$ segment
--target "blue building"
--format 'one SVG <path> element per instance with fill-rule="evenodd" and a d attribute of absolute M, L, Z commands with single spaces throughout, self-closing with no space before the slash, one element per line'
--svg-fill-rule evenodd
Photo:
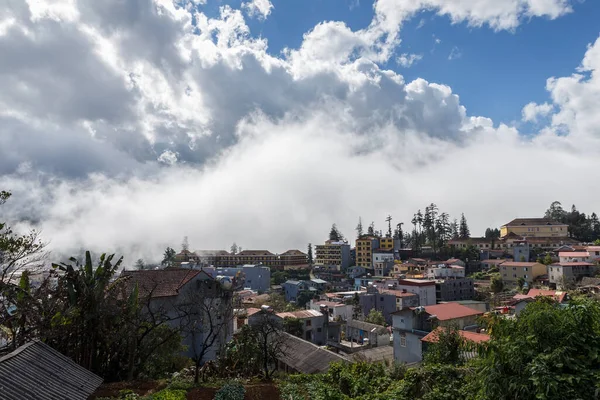
<path fill-rule="evenodd" d="M 249 289 L 261 293 L 269 291 L 271 283 L 271 272 L 269 267 L 259 264 L 255 265 L 250 264 L 239 267 L 231 268 L 216 268 L 214 274 L 217 276 L 225 276 L 234 277 L 239 273 L 243 279 L 243 288 Z"/>

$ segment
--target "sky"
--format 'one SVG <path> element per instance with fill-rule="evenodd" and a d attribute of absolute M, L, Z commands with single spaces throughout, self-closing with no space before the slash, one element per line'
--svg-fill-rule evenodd
<path fill-rule="evenodd" d="M 386 215 L 409 226 L 414 213 L 432 202 L 455 219 L 464 213 L 475 236 L 518 217 L 539 217 L 555 199 L 589 213 L 595 210 L 600 190 L 593 175 L 600 165 L 600 37 L 600 2 L 588 0 L 263 0 L 232 1 L 218 0 L 0 0 L 0 189 L 13 191 L 13 198 L 0 209 L 0 220 L 8 220 L 18 230 L 39 229 L 57 258 L 84 250 L 124 254 L 126 262 L 159 259 L 166 245 L 178 248 L 185 235 L 193 249 L 228 249 L 234 241 L 244 248 L 282 251 L 324 241 L 333 222 L 351 240 L 359 217 L 384 231 Z"/>

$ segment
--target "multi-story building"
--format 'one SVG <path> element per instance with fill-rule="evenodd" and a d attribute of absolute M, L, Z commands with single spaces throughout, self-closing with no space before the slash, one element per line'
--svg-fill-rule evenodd
<path fill-rule="evenodd" d="M 357 239 L 356 242 L 356 265 L 369 269 L 373 269 L 373 251 L 379 248 L 380 238 L 373 236 L 364 236 Z M 392 246 L 393 249 L 393 243 Z"/>
<path fill-rule="evenodd" d="M 518 284 L 519 278 L 523 278 L 528 285 L 530 287 L 536 277 L 547 274 L 547 267 L 541 263 L 533 262 L 514 262 L 508 261 L 503 263 L 499 267 L 502 281 L 505 285 L 514 287 Z"/>
<path fill-rule="evenodd" d="M 427 278 L 431 279 L 450 278 L 465 278 L 465 267 L 457 265 L 448 265 L 443 263 L 436 265 L 432 265 L 427 268 Z"/>
<path fill-rule="evenodd" d="M 559 263 L 586 262 L 590 262 L 591 258 L 589 252 L 585 251 L 578 251 L 580 252 L 572 251 L 567 252 L 559 252 Z"/>
<path fill-rule="evenodd" d="M 584 277 L 593 277 L 597 269 L 597 268 L 593 263 L 582 261 L 573 261 L 569 262 L 563 262 L 552 264 L 548 267 L 549 283 L 558 289 L 566 289 L 565 285 L 579 281 Z"/>
<path fill-rule="evenodd" d="M 588 246 L 587 245 L 586 250 L 590 256 L 591 261 L 596 261 L 594 262 L 600 261 L 600 246 Z"/>
<path fill-rule="evenodd" d="M 267 250 L 244 250 L 236 254 L 229 254 L 231 253 L 221 255 L 217 258 L 215 267 L 235 267 L 240 265 L 253 264 L 262 264 L 269 267 L 276 267 L 280 265 L 280 262 L 277 255 Z"/>
<path fill-rule="evenodd" d="M 500 227 L 501 237 L 505 237 L 511 233 L 524 237 L 568 237 L 568 225 L 545 218 L 517 218 Z"/>
<path fill-rule="evenodd" d="M 296 249 L 292 249 L 294 250 L 289 250 L 283 253 L 279 254 L 279 260 L 281 265 L 285 267 L 287 266 L 302 265 L 308 265 L 308 255 Z"/>
<path fill-rule="evenodd" d="M 212 277 L 221 276 L 235 277 L 240 276 L 244 279 L 243 287 L 260 293 L 266 292 L 270 290 L 271 280 L 271 272 L 270 268 L 263 265 L 258 264 L 256 265 L 244 265 L 240 267 L 228 267 L 212 269 L 214 276 Z M 207 273 L 211 274 L 207 268 Z"/>
<path fill-rule="evenodd" d="M 436 281 L 436 299 L 438 302 L 445 301 L 449 301 L 472 300 L 475 294 L 473 278 L 454 278 Z"/>
<path fill-rule="evenodd" d="M 345 242 L 328 240 L 322 245 L 315 245 L 315 251 L 316 255 L 315 264 L 320 266 L 335 267 L 337 271 L 344 270 L 350 266 L 350 245 Z"/>
<path fill-rule="evenodd" d="M 436 304 L 436 282 L 431 280 L 409 279 L 399 279 L 397 284 L 394 284 L 394 289 L 401 290 L 401 291 L 405 290 L 410 293 L 416 293 L 419 297 L 419 306 L 427 306 Z"/>
<path fill-rule="evenodd" d="M 419 305 L 419 297 L 416 293 L 411 293 L 405 290 L 383 289 L 377 288 L 373 286 L 369 286 L 366 293 L 362 293 L 359 295 L 361 310 L 366 317 L 372 309 L 374 309 L 381 312 L 388 324 L 391 324 L 393 312 L 409 307 L 415 307 Z"/>
<path fill-rule="evenodd" d="M 384 250 L 388 250 L 393 252 L 394 246 L 394 239 L 390 237 L 382 237 L 380 238 L 379 239 L 379 249 Z"/>
<path fill-rule="evenodd" d="M 302 339 L 318 345 L 326 345 L 326 339 L 324 327 L 326 323 L 325 318 L 327 318 L 324 314 L 318 311 L 310 309 L 308 310 L 304 310 L 292 312 L 284 312 L 276 314 L 276 316 L 284 320 L 286 318 L 293 318 L 301 321 L 303 329 Z"/>
<path fill-rule="evenodd" d="M 447 303 L 421 307 L 409 308 L 394 312 L 392 316 L 394 352 L 394 358 L 396 362 L 403 363 L 412 363 L 421 361 L 423 352 L 421 340 L 432 331 L 439 327 L 448 327 L 453 326 L 461 330 L 474 330 L 477 326 L 477 319 L 483 312 L 455 303 Z"/>

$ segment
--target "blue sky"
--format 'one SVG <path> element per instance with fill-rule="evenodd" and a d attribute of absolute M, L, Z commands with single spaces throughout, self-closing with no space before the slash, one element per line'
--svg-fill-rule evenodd
<path fill-rule="evenodd" d="M 479 28 L 469 27 L 466 23 L 452 24 L 448 17 L 439 17 L 430 12 L 422 12 L 407 23 L 401 31 L 402 42 L 396 53 L 414 53 L 424 55 L 421 60 L 409 68 L 399 67 L 393 59 L 382 67 L 392 69 L 402 74 L 408 82 L 419 77 L 429 81 L 450 85 L 455 93 L 459 95 L 469 114 L 490 117 L 496 124 L 500 122 L 512 124 L 521 120 L 521 108 L 531 101 L 542 103 L 549 100 L 545 87 L 547 78 L 554 76 L 567 76 L 573 73 L 579 64 L 588 44 L 594 42 L 600 33 L 600 1 L 587 0 L 573 4 L 574 12 L 556 19 L 534 18 L 523 23 L 513 32 L 502 31 L 496 32 L 486 26 Z M 264 21 L 248 18 L 247 22 L 253 35 L 268 39 L 270 53 L 277 54 L 285 47 L 297 48 L 301 45 L 303 35 L 319 23 L 325 21 L 344 21 L 353 31 L 367 27 L 373 17 L 373 1 L 358 0 L 273 0 L 274 8 L 270 16 Z M 219 6 L 229 4 L 234 8 L 240 8 L 241 0 L 229 1 L 213 1 L 200 8 L 208 15 L 217 16 Z M 451 60 L 447 59 L 454 49 L 460 56 Z M 435 38 L 440 40 L 440 44 L 435 44 Z"/>

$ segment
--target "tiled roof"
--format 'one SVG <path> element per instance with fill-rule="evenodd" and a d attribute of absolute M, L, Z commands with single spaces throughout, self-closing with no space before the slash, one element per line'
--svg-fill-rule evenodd
<path fill-rule="evenodd" d="M 600 251 L 600 246 L 587 246 L 586 249 L 588 252 L 592 251 L 596 252 L 594 251 Z"/>
<path fill-rule="evenodd" d="M 585 258 L 589 257 L 589 253 L 586 251 L 581 251 L 579 252 L 559 252 L 559 257 L 563 257 L 580 258 Z"/>
<path fill-rule="evenodd" d="M 563 302 L 567 293 L 562 291 L 547 290 L 537 289 L 530 289 L 527 295 L 530 297 L 534 298 L 538 296 L 546 296 L 551 297 L 558 301 L 559 303 Z"/>
<path fill-rule="evenodd" d="M 242 256 L 261 255 L 275 256 L 274 255 L 274 254 L 267 250 L 244 250 L 240 252 L 235 255 Z"/>
<path fill-rule="evenodd" d="M 283 363 L 297 371 L 306 374 L 321 373 L 326 372 L 329 368 L 331 362 L 349 362 L 346 358 L 302 339 L 296 337 L 287 333 L 280 333 L 284 336 L 282 354 L 278 359 Z"/>
<path fill-rule="evenodd" d="M 424 307 L 426 312 L 431 315 L 435 315 L 439 321 L 443 321 L 461 318 L 471 316 L 477 315 L 481 315 L 484 313 L 465 306 L 455 303 L 443 303 L 445 304 L 440 304 L 428 306 Z"/>
<path fill-rule="evenodd" d="M 179 268 L 168 268 L 170 269 L 157 270 L 122 271 L 121 277 L 126 278 L 128 287 L 133 288 L 133 284 L 137 283 L 141 297 L 150 295 L 153 298 L 162 297 L 177 296 L 180 289 L 194 278 L 201 273 L 209 277 L 206 273 L 200 270 L 195 270 Z"/>
<path fill-rule="evenodd" d="M 292 250 L 288 250 L 285 252 L 280 254 L 280 256 L 294 256 L 292 255 L 301 256 L 306 256 L 308 255 L 296 249 L 290 249 Z"/>
<path fill-rule="evenodd" d="M 543 265 L 535 262 L 516 262 L 508 261 L 503 263 L 502 262 L 502 267 L 532 267 L 536 265 Z"/>
<path fill-rule="evenodd" d="M 86 399 L 102 384 L 102 378 L 82 367 L 49 346 L 39 341 L 34 341 L 20 347 L 16 350 L 0 359 L 0 399 L 5 400 L 27 400 L 31 399 L 42 400 L 68 399 L 69 400 Z"/>
<path fill-rule="evenodd" d="M 318 317 L 322 316 L 324 315 L 320 312 L 315 310 L 299 310 L 301 311 L 287 312 L 277 313 L 276 315 L 281 318 L 293 318 L 302 319 Z"/>
<path fill-rule="evenodd" d="M 490 259 L 486 260 L 482 260 L 481 263 L 483 263 L 495 265 L 499 265 L 507 261 L 506 259 Z"/>
<path fill-rule="evenodd" d="M 485 342 L 490 340 L 490 336 L 486 334 L 479 333 L 468 331 L 458 330 L 459 335 L 468 341 L 472 342 L 477 343 Z M 439 327 L 421 339 L 421 340 L 425 342 L 434 343 L 440 339 L 438 337 L 441 332 L 443 328 Z"/>
<path fill-rule="evenodd" d="M 371 363 L 375 363 L 382 362 L 390 364 L 394 362 L 393 350 L 394 352 L 393 346 L 387 346 L 384 345 L 358 351 L 352 354 L 353 358 L 358 361 L 365 359 Z"/>
<path fill-rule="evenodd" d="M 248 308 L 247 311 L 247 316 L 249 317 L 261 311 L 261 309 L 259 308 Z"/>
<path fill-rule="evenodd" d="M 527 226 L 548 225 L 566 225 L 562 223 L 555 221 L 551 219 L 543 218 L 517 218 L 504 225 L 509 227 L 514 226 Z"/>

